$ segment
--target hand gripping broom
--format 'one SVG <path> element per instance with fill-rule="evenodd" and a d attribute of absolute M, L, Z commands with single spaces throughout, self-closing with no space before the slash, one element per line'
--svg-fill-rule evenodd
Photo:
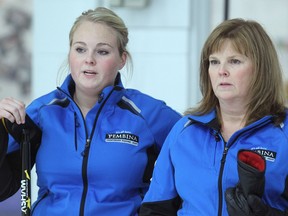
<path fill-rule="evenodd" d="M 11 122 L 5 118 L 3 122 L 6 129 L 13 138 L 20 144 L 21 158 L 21 183 L 20 187 L 21 195 L 21 210 L 22 216 L 30 216 L 31 212 L 31 172 L 32 164 L 34 164 L 35 160 L 36 153 L 40 145 L 42 136 L 42 132 L 38 126 L 32 121 L 30 117 L 26 114 L 25 120 L 25 124 L 21 124 L 19 125 L 15 123 L 11 123 Z M 30 158 L 32 154 L 33 158 Z"/>

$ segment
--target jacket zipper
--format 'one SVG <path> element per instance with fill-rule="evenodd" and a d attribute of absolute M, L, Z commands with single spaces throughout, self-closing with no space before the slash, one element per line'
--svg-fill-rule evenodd
<path fill-rule="evenodd" d="M 113 88 L 108 95 L 101 105 L 97 113 L 94 121 L 92 130 L 89 137 L 86 140 L 85 148 L 84 149 L 82 153 L 83 158 L 82 167 L 82 172 L 83 186 L 83 190 L 80 205 L 79 216 L 84 216 L 85 214 L 85 206 L 86 198 L 88 190 L 88 179 L 87 172 L 88 160 L 90 149 L 90 145 L 96 128 L 96 124 L 98 120 L 100 114 L 107 100 L 108 100 L 115 89 L 116 88 Z M 102 97 L 101 100 L 100 102 L 102 102 Z"/>
<path fill-rule="evenodd" d="M 223 197 L 222 180 L 224 168 L 226 160 L 226 158 L 228 151 L 229 148 L 226 145 L 226 141 L 225 144 L 224 150 L 222 156 L 221 162 L 220 171 L 218 179 L 218 191 L 219 195 L 218 212 L 218 216 L 221 216 L 222 214 L 223 198 Z"/>
<path fill-rule="evenodd" d="M 251 127 L 248 128 L 240 133 L 230 142 L 229 146 L 228 147 L 226 141 L 224 145 L 224 150 L 222 154 L 220 170 L 218 180 L 218 191 L 219 195 L 218 212 L 218 216 L 222 216 L 223 200 L 223 192 L 222 179 L 225 165 L 226 159 L 226 157 L 228 153 L 229 148 L 236 142 L 241 135 L 250 130 L 254 130 L 263 126 L 272 121 L 271 118 L 268 118 L 261 123 L 255 126 Z M 223 138 L 221 134 L 222 139 L 223 141 Z"/>
<path fill-rule="evenodd" d="M 76 112 L 74 112 L 74 141 L 75 149 L 76 153 L 78 149 L 77 136 L 77 126 L 78 122 L 77 121 Z"/>

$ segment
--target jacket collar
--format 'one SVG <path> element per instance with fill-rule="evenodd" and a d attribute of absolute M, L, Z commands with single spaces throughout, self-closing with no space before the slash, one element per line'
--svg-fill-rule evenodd
<path fill-rule="evenodd" d="M 65 79 L 60 88 L 62 91 L 71 97 L 72 97 L 75 91 L 75 83 L 70 73 Z M 105 87 L 100 95 L 107 95 L 113 88 L 122 89 L 124 88 L 121 78 L 121 73 L 120 75 L 119 71 L 115 79 L 114 86 L 109 86 Z"/>

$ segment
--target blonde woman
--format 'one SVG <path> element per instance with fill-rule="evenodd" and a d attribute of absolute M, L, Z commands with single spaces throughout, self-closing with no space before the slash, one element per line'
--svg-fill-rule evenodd
<path fill-rule="evenodd" d="M 137 215 L 143 197 L 148 188 L 155 160 L 168 133 L 176 121 L 180 118 L 180 114 L 169 107 L 162 101 L 153 98 L 134 89 L 125 89 L 121 81 L 120 71 L 131 56 L 126 48 L 128 41 L 128 31 L 121 18 L 112 11 L 101 7 L 83 13 L 74 24 L 69 35 L 70 47 L 68 58 L 70 72 L 63 84 L 53 91 L 35 100 L 26 108 L 23 103 L 13 98 L 5 98 L 0 101 L 0 116 L 18 124 L 25 123 L 25 114 L 29 115 L 32 120 L 42 131 L 42 139 L 37 152 L 31 158 L 35 161 L 39 191 L 37 200 L 33 205 L 32 216 L 61 216 L 65 215 L 90 216 L 94 215 L 117 216 L 128 216 Z M 19 145 L 11 138 L 8 144 L 8 151 L 0 167 L 0 196 L 2 200 L 19 189 L 19 185 Z"/>

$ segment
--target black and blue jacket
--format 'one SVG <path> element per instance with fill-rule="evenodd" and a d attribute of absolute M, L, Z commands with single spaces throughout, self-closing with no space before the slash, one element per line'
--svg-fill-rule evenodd
<path fill-rule="evenodd" d="M 42 131 L 41 143 L 35 156 L 35 161 L 37 177 L 37 184 L 39 188 L 38 198 L 33 205 L 32 216 L 40 216 L 87 215 L 128 216 L 137 215 L 143 197 L 149 186 L 155 160 L 170 129 L 181 116 L 162 101 L 155 99 L 136 90 L 123 88 L 119 74 L 113 86 L 106 87 L 103 91 L 98 102 L 88 113 L 85 120 L 76 103 L 72 99 L 75 86 L 70 74 L 61 87 L 33 101 L 27 108 L 27 113 L 34 122 Z M 19 150 L 19 144 L 9 137 L 8 155 Z"/>
<path fill-rule="evenodd" d="M 263 197 L 264 202 L 272 207 L 283 210 L 288 208 L 288 123 L 287 116 L 283 123 L 278 126 L 273 125 L 273 116 L 267 116 L 243 128 L 232 135 L 228 142 L 225 142 L 221 135 L 219 125 L 217 119 L 214 111 L 204 116 L 186 116 L 176 123 L 166 140 L 156 163 L 150 187 L 143 201 L 140 215 L 153 215 L 206 216 L 211 215 L 228 216 L 224 194 L 227 188 L 236 186 L 239 180 L 237 169 L 237 154 L 240 149 L 254 150 L 263 155 L 266 160 L 265 191 Z"/>

